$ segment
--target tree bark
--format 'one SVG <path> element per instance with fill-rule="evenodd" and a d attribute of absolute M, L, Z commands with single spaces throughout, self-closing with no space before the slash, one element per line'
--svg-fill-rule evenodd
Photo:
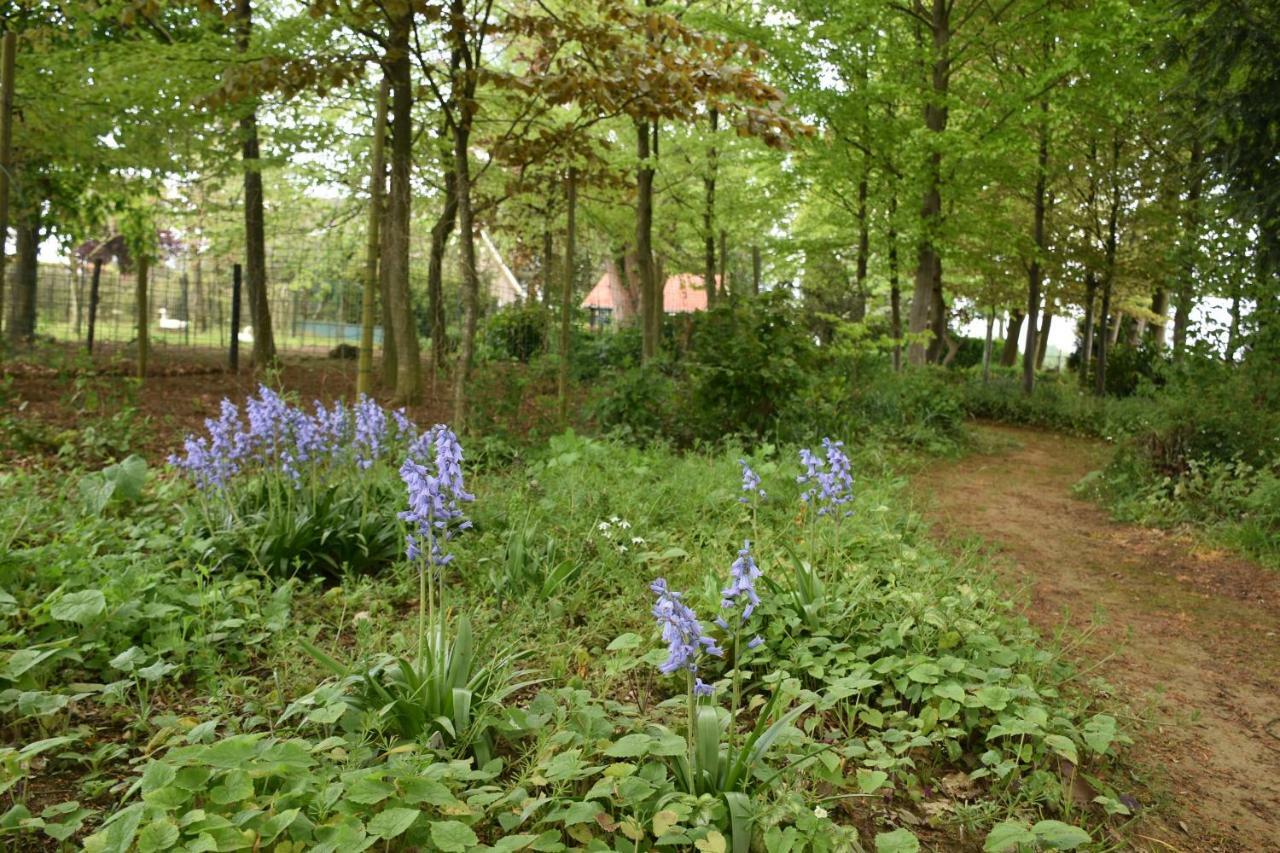
<path fill-rule="evenodd" d="M 1112 291 L 1115 275 L 1118 223 L 1121 200 L 1121 188 L 1119 158 L 1121 149 L 1119 130 L 1113 134 L 1112 151 L 1112 179 L 1111 196 L 1108 213 L 1107 232 L 1104 248 L 1104 267 L 1102 289 L 1102 300 L 1099 317 L 1101 321 L 1094 391 L 1097 396 L 1104 396 L 1106 389 L 1106 372 L 1109 344 L 1118 332 L 1118 322 L 1110 316 Z"/>
<path fill-rule="evenodd" d="M 1020 310 L 1015 308 L 1010 311 L 1008 327 L 1000 360 L 1001 366 L 1012 367 L 1016 365 L 1019 351 L 1018 340 L 1022 327 L 1024 316 Z"/>
<path fill-rule="evenodd" d="M 541 282 L 542 286 L 542 302 L 545 307 L 550 308 L 552 304 L 553 282 L 555 281 L 553 273 L 554 243 L 550 227 L 544 227 L 543 234 L 543 244 L 542 249 L 543 253 Z M 534 304 L 533 294 L 530 292 L 530 304 Z"/>
<path fill-rule="evenodd" d="M 136 376 L 140 381 L 144 379 L 147 371 L 149 355 L 149 315 L 148 292 L 149 260 L 146 254 L 139 254 L 136 263 L 135 296 L 137 328 L 137 347 Z"/>
<path fill-rule="evenodd" d="M 752 296 L 758 296 L 760 292 L 761 282 L 762 264 L 761 251 L 759 245 L 752 245 Z"/>
<path fill-rule="evenodd" d="M 942 181 L 941 158 L 941 136 L 946 129 L 948 118 L 947 98 L 949 93 L 951 20 L 952 0 L 933 0 L 928 15 L 932 38 L 931 65 L 931 96 L 924 106 L 924 121 L 930 140 L 920 212 L 921 230 L 914 287 L 909 320 L 909 331 L 916 336 L 930 326 L 930 317 L 934 316 L 933 328 L 936 336 L 938 326 L 937 315 L 942 309 L 932 304 L 934 298 L 942 292 L 942 263 L 937 243 L 941 226 L 942 213 L 941 192 Z M 908 360 L 912 365 L 925 364 L 928 350 L 922 342 L 914 341 L 909 347 Z M 916 1 L 915 9 L 923 14 L 923 3 Z M 945 330 L 945 318 L 941 323 Z"/>
<path fill-rule="evenodd" d="M 716 280 L 717 264 L 715 238 L 715 199 L 717 168 L 717 154 L 716 149 L 713 144 L 708 151 L 707 175 L 704 179 L 704 212 L 703 219 L 704 241 L 704 288 L 706 292 L 708 308 L 714 307 L 719 294 Z M 712 107 L 709 112 L 710 131 L 713 135 L 718 129 L 718 110 Z"/>
<path fill-rule="evenodd" d="M 11 150 L 16 46 L 16 34 L 11 28 L 0 37 L 0 323 L 4 318 L 7 257 L 6 253 L 9 225 L 10 179 L 13 168 Z"/>
<path fill-rule="evenodd" d="M 242 140 L 242 158 L 244 166 L 245 277 L 253 339 L 251 362 L 256 368 L 272 365 L 277 359 L 267 294 L 265 251 L 265 220 L 264 199 L 256 109 L 251 109 L 239 122 Z M 252 11 L 251 0 L 237 0 L 238 31 L 237 36 L 238 48 L 242 52 L 249 50 L 252 27 Z"/>
<path fill-rule="evenodd" d="M 455 111 L 453 119 L 454 165 L 457 199 L 461 270 L 463 281 L 463 324 L 458 363 L 454 378 L 454 429 L 460 432 L 465 429 L 468 401 L 469 381 L 474 360 L 475 338 L 479 312 L 479 285 L 475 246 L 475 229 L 472 208 L 469 145 L 474 106 L 475 83 L 469 46 L 465 42 L 466 32 L 455 24 L 453 31 L 454 49 L 464 60 L 462 80 L 455 77 Z M 463 0 L 450 0 L 454 19 L 461 20 L 466 12 Z"/>
<path fill-rule="evenodd" d="M 1047 96 L 1040 101 L 1041 120 L 1038 133 L 1037 171 L 1034 200 L 1033 233 L 1033 253 L 1028 278 L 1027 325 L 1025 349 L 1023 356 L 1023 368 L 1022 387 L 1025 394 L 1029 395 L 1034 391 L 1035 373 L 1039 357 L 1037 314 L 1041 297 L 1042 273 L 1041 260 L 1046 248 L 1045 225 L 1047 202 L 1046 198 L 1049 134 L 1049 100 Z M 1046 67 L 1048 64 L 1048 47 L 1045 47 Z"/>
<path fill-rule="evenodd" d="M 394 390 L 398 371 L 398 363 L 395 339 L 395 324 L 392 317 L 391 306 L 392 305 L 390 279 L 388 267 L 389 249 L 389 229 L 387 222 L 389 206 L 384 191 L 382 219 L 380 230 L 379 265 L 379 286 L 380 308 L 383 331 L 383 338 L 381 350 L 381 371 L 380 384 L 385 389 Z M 386 178 L 384 171 L 384 187 Z"/>
<path fill-rule="evenodd" d="M 1095 321 L 1095 307 L 1097 292 L 1097 280 L 1095 272 L 1091 269 L 1086 272 L 1086 291 L 1084 324 L 1080 366 L 1080 375 L 1082 382 L 1087 382 L 1092 355 Z"/>
<path fill-rule="evenodd" d="M 372 166 L 370 174 L 365 276 L 361 309 L 361 335 L 357 379 L 357 395 L 368 395 L 372 394 L 375 308 L 375 294 L 379 286 L 380 221 L 381 217 L 384 167 L 383 158 L 389 82 L 384 78 L 379 87 L 376 102 L 374 127 L 372 133 Z"/>
<path fill-rule="evenodd" d="M 1190 156 L 1188 190 L 1184 221 L 1184 236 L 1182 279 L 1179 288 L 1174 320 L 1173 355 L 1175 360 L 1181 360 L 1185 350 L 1189 331 L 1191 310 L 1193 306 L 1195 277 L 1198 267 L 1200 224 L 1200 201 L 1203 183 L 1203 166 L 1204 154 L 1202 141 L 1198 138 L 1193 143 Z"/>
<path fill-rule="evenodd" d="M 40 223 L 37 212 L 30 210 L 16 223 L 16 266 L 14 271 L 12 292 L 9 301 L 9 315 L 7 331 L 7 340 L 12 347 L 29 342 L 34 336 L 36 328 L 36 296 L 38 272 L 38 254 L 40 238 Z"/>
<path fill-rule="evenodd" d="M 1156 348 L 1163 350 L 1166 346 L 1167 328 L 1167 317 L 1169 306 L 1169 293 L 1167 289 L 1160 287 L 1153 293 L 1152 311 L 1162 317 L 1162 322 L 1152 324 L 1152 340 Z"/>
<path fill-rule="evenodd" d="M 560 315 L 558 380 L 559 416 L 562 423 L 567 422 L 568 408 L 568 381 L 571 338 L 571 326 L 573 294 L 573 273 L 576 263 L 576 169 L 569 167 L 566 185 L 566 218 L 565 261 L 561 294 Z"/>
<path fill-rule="evenodd" d="M 857 205 L 858 237 L 855 266 L 855 306 L 852 319 L 856 322 L 865 321 L 867 299 L 866 286 L 869 252 L 869 221 L 867 208 L 868 180 L 867 171 L 864 167 L 860 175 L 857 191 L 858 207 Z"/>
<path fill-rule="evenodd" d="M 391 18 L 387 56 L 392 97 L 391 114 L 390 180 L 386 221 L 387 235 L 386 253 L 382 260 L 387 271 L 390 302 L 388 306 L 396 350 L 396 378 L 393 396 L 398 404 L 417 403 L 421 397 L 421 371 L 419 345 L 410 289 L 409 246 L 411 211 L 412 122 L 413 88 L 410 59 L 410 38 L 413 14 L 412 6 L 406 5 Z"/>
<path fill-rule="evenodd" d="M 1037 338 L 1036 370 L 1043 370 L 1047 351 L 1047 345 L 1053 318 L 1053 305 L 1051 300 L 1046 300 L 1042 323 Z"/>
<path fill-rule="evenodd" d="M 650 123 L 643 121 L 636 121 L 636 129 L 638 166 L 637 174 L 636 229 L 636 255 L 640 289 L 640 311 L 642 327 L 642 360 L 649 360 L 657 356 L 658 342 L 654 329 L 653 319 L 657 289 L 652 250 L 652 212 L 654 169 L 650 159 Z"/>
<path fill-rule="evenodd" d="M 103 262 L 100 257 L 94 259 L 90 290 L 88 320 L 86 343 L 86 350 L 90 355 L 93 351 L 97 313 L 100 295 L 101 270 Z"/>
<path fill-rule="evenodd" d="M 428 295 L 431 342 L 431 360 L 430 367 L 431 383 L 434 388 L 440 370 L 444 367 L 446 359 L 447 326 L 444 308 L 443 283 L 443 264 L 449 238 L 457 220 L 458 198 L 456 167 L 451 163 L 444 173 L 445 196 L 443 209 L 432 229 L 428 267 Z M 550 241 L 550 230 L 545 232 L 548 245 Z M 548 277 L 544 281 L 544 287 L 550 282 Z"/>
<path fill-rule="evenodd" d="M 889 245 L 888 254 L 888 267 L 890 290 L 891 336 L 893 340 L 892 361 L 894 371 L 899 372 L 902 367 L 902 338 L 901 293 L 899 278 L 898 238 L 896 226 L 897 204 L 897 188 L 895 184 L 889 200 L 889 226 L 887 240 Z"/>
<path fill-rule="evenodd" d="M 987 382 L 989 379 L 993 345 L 994 319 L 994 308 L 988 314 L 986 320 L 986 330 L 983 354 L 983 383 Z"/>

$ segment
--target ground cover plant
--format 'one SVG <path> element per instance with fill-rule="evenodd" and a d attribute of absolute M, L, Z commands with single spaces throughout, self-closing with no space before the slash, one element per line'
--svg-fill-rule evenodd
<path fill-rule="evenodd" d="M 13 531 L 0 568 L 6 653 L 3 676 L 5 810 L 0 829 L 13 845 L 83 844 L 87 850 L 389 847 L 527 849 L 917 849 L 919 838 L 1008 850 L 1088 846 L 1130 809 L 1105 781 L 1126 735 L 1104 708 L 1065 687 L 1072 669 L 1041 644 L 973 563 L 937 552 L 906 505 L 883 448 L 825 440 L 808 448 L 767 446 L 682 455 L 565 433 L 511 465 L 471 474 L 456 436 L 442 425 L 423 431 L 365 399 L 354 408 L 301 406 L 264 389 L 246 402 L 244 424 L 231 402 L 160 471 L 139 460 L 84 477 L 82 502 L 59 502 L 60 477 L 6 476 L 5 528 Z M 367 508 L 396 533 L 391 560 L 337 565 L 301 547 L 282 562 L 255 557 L 275 534 L 268 516 L 323 504 L 325 491 L 360 490 L 393 477 L 399 487 Z M 216 521 L 245 505 L 236 492 L 271 498 L 228 544 L 217 538 Z M 1077 804 L 1068 792 L 1086 778 L 1097 801 Z M 311 428 L 329 413 L 333 426 L 322 442 Z"/>

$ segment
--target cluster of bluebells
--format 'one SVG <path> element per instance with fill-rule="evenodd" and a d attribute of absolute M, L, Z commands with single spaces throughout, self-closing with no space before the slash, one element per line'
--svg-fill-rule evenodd
<path fill-rule="evenodd" d="M 849 459 L 843 451 L 843 442 L 823 438 L 822 443 L 825 453 L 825 461 L 806 448 L 800 450 L 800 461 L 805 470 L 797 479 L 797 483 L 810 487 L 800 495 L 803 501 L 818 506 L 818 515 L 822 516 L 841 512 L 840 508 L 853 499 L 853 485 Z M 842 513 L 845 518 L 853 513 L 846 509 Z"/>
<path fill-rule="evenodd" d="M 411 561 L 426 555 L 434 565 L 445 566 L 452 558 L 443 547 L 455 532 L 471 526 L 462 511 L 460 504 L 474 500 L 474 496 L 466 491 L 462 473 L 463 452 L 456 435 L 446 425 L 438 424 L 414 441 L 399 472 L 408 492 L 409 509 L 398 514 L 399 518 L 409 523 L 410 529 L 406 537 L 407 555 Z"/>
<path fill-rule="evenodd" d="M 660 627 L 662 638 L 668 647 L 668 659 L 658 666 L 661 673 L 670 674 L 683 670 L 694 676 L 694 693 L 699 696 L 710 696 L 714 688 L 697 677 L 698 660 L 703 653 L 723 657 L 723 652 L 711 637 L 705 635 L 695 613 L 682 599 L 682 593 L 669 589 L 665 579 L 659 578 L 649 586 L 657 597 L 652 612 Z"/>
<path fill-rule="evenodd" d="M 750 466 L 745 459 L 739 459 L 739 464 L 742 469 L 742 484 L 741 489 L 744 495 L 739 498 L 739 503 L 748 504 L 757 495 L 761 501 L 767 499 L 767 495 L 761 484 L 761 478 Z"/>
<path fill-rule="evenodd" d="M 256 396 L 245 401 L 243 417 L 239 408 L 224 398 L 218 419 L 206 419 L 207 436 L 187 435 L 182 453 L 169 456 L 168 463 L 184 472 L 204 491 L 222 491 L 237 474 L 279 470 L 300 486 L 303 470 L 321 463 L 351 463 L 364 471 L 385 455 L 393 444 L 414 440 L 417 430 L 401 409 L 388 414 L 378 403 L 362 394 L 353 407 L 339 400 L 328 407 L 315 400 L 312 411 L 291 404 L 263 385 Z"/>
<path fill-rule="evenodd" d="M 750 542 L 746 541 L 737 558 L 730 567 L 730 584 L 721 591 L 721 610 L 730 610 L 741 625 L 746 623 L 760 602 L 754 583 L 762 574 L 750 551 Z M 716 623 L 722 630 L 729 631 L 735 630 L 724 617 L 720 616 L 716 618 Z M 756 635 L 748 643 L 748 649 L 754 649 L 763 643 L 763 639 Z"/>

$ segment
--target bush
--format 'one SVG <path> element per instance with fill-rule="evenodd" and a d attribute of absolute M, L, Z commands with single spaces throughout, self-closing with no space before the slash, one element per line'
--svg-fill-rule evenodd
<path fill-rule="evenodd" d="M 539 304 L 525 306 L 515 305 L 504 308 L 491 315 L 485 323 L 482 340 L 485 351 L 489 358 L 512 360 L 527 363 L 537 354 L 546 350 L 552 322 L 551 313 Z"/>

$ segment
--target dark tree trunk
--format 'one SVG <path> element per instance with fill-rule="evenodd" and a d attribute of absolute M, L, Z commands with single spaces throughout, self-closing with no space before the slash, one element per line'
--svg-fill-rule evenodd
<path fill-rule="evenodd" d="M 1024 318 L 1023 312 L 1013 308 L 1010 312 L 1008 327 L 1000 360 L 1000 364 L 1005 367 L 1012 367 L 1016 365 L 1019 351 L 1018 344 L 1018 339 L 1020 335 Z"/>
<path fill-rule="evenodd" d="M 256 110 L 252 109 L 240 121 L 244 170 L 245 270 L 245 279 L 253 338 L 251 362 L 256 368 L 272 365 L 277 357 L 270 314 L 266 279 L 264 198 Z M 248 51 L 252 30 L 252 13 L 251 0 L 237 0 L 238 26 L 238 46 L 241 51 Z"/>
<path fill-rule="evenodd" d="M 1152 301 L 1152 312 L 1162 317 L 1162 322 L 1152 324 L 1152 342 L 1159 349 L 1164 349 L 1166 345 L 1167 328 L 1166 324 L 1169 305 L 1169 291 L 1161 287 L 1156 289 Z"/>
<path fill-rule="evenodd" d="M 1040 329 L 1037 338 L 1036 370 L 1043 370 L 1047 351 L 1047 345 L 1053 318 L 1053 307 L 1052 302 L 1047 300 Z"/>
<path fill-rule="evenodd" d="M 466 42 L 466 32 L 456 25 L 453 31 L 453 51 L 463 59 L 462 78 L 454 77 L 455 92 L 453 125 L 454 163 L 457 199 L 461 270 L 463 281 L 463 324 L 458 363 L 454 378 L 454 429 L 460 432 L 465 428 L 469 398 L 469 382 L 474 360 L 475 337 L 480 307 L 479 283 L 475 246 L 475 227 L 472 207 L 469 144 L 475 106 L 473 102 L 476 86 L 470 46 Z M 451 0 L 450 6 L 455 20 L 463 20 L 466 13 L 464 0 Z"/>
<path fill-rule="evenodd" d="M 935 256 L 935 272 L 933 279 L 934 288 L 932 292 L 930 320 L 931 339 L 927 351 L 927 361 L 934 364 L 941 363 L 947 346 L 946 339 L 948 335 L 949 323 L 948 307 L 945 302 L 942 290 L 941 267 L 941 256 Z"/>
<path fill-rule="evenodd" d="M 1238 347 L 1240 319 L 1240 311 L 1243 288 L 1238 279 L 1234 284 L 1230 312 L 1230 321 L 1226 346 L 1225 358 L 1227 362 L 1234 362 L 1235 353 Z"/>
<path fill-rule="evenodd" d="M 658 342 L 653 320 L 658 288 L 654 267 L 652 248 L 652 213 L 654 169 L 650 160 L 651 150 L 650 123 L 639 120 L 636 124 L 637 153 L 640 163 L 637 173 L 636 229 L 636 254 L 640 288 L 640 311 L 642 327 L 642 359 L 649 360 L 656 356 L 658 349 Z"/>
<path fill-rule="evenodd" d="M 36 296 L 38 272 L 38 257 L 40 237 L 40 224 L 37 213 L 29 210 L 16 224 L 16 262 L 13 274 L 13 285 L 9 302 L 9 315 L 7 331 L 7 338 L 11 347 L 31 341 L 36 329 Z"/>
<path fill-rule="evenodd" d="M 1112 183 L 1104 255 L 1104 266 L 1097 363 L 1095 371 L 1095 394 L 1099 396 L 1105 395 L 1107 358 L 1110 340 L 1114 340 L 1118 330 L 1116 319 L 1110 316 L 1112 291 L 1115 275 L 1118 223 L 1121 201 L 1121 189 L 1119 159 L 1121 148 L 1120 136 L 1118 131 L 1113 135 L 1112 154 Z"/>
<path fill-rule="evenodd" d="M 914 336 L 930 328 L 930 317 L 934 318 L 932 327 L 936 337 L 943 308 L 931 303 L 942 291 L 942 267 L 940 251 L 937 245 L 942 219 L 941 188 L 942 184 L 941 153 L 941 136 L 947 127 L 950 65 L 951 12 L 954 0 L 933 0 L 928 13 L 932 39 L 931 64 L 931 96 L 924 106 L 924 121 L 930 140 L 920 212 L 921 230 L 914 287 L 909 320 L 909 330 Z M 916 341 L 909 346 L 909 362 L 915 366 L 926 362 L 928 351 L 923 343 Z M 936 351 L 942 342 L 935 338 L 932 346 Z M 923 3 L 917 2 L 914 7 L 923 13 Z M 941 317 L 941 325 L 945 331 L 945 317 Z"/>
<path fill-rule="evenodd" d="M 416 403 L 421 397 L 421 371 L 419 345 L 410 289 L 409 246 L 411 214 L 411 177 L 413 134 L 412 120 L 413 94 L 410 49 L 413 11 L 407 4 L 392 17 L 389 34 L 387 75 L 391 83 L 391 112 L 390 179 L 386 220 L 387 242 L 383 263 L 388 275 L 389 317 L 396 349 L 396 378 L 393 397 L 398 404 Z"/>
<path fill-rule="evenodd" d="M 395 326 L 391 310 L 392 300 L 388 264 L 390 239 L 386 216 L 389 208 L 384 192 L 383 209 L 383 223 L 380 228 L 379 275 L 380 314 L 383 330 L 383 339 L 381 349 L 381 373 L 380 384 L 384 389 L 394 390 L 398 371 L 397 352 L 395 341 Z"/>
<path fill-rule="evenodd" d="M 444 174 L 445 193 L 443 209 L 432 229 L 428 267 L 428 305 L 431 340 L 431 359 L 430 368 L 431 384 L 434 389 L 439 372 L 445 366 L 447 329 L 443 290 L 443 269 L 448 240 L 457 220 L 458 208 L 458 192 L 455 166 L 449 165 Z M 546 244 L 550 245 L 550 230 L 545 232 Z M 550 284 L 544 271 L 544 288 Z"/>
<path fill-rule="evenodd" d="M 1095 272 L 1091 269 L 1086 274 L 1086 291 L 1084 324 L 1080 363 L 1080 375 L 1082 381 L 1087 381 L 1092 355 L 1095 322 L 1095 307 L 1097 295 L 1097 280 Z"/>
<path fill-rule="evenodd" d="M 148 291 L 149 259 L 145 254 L 140 254 L 136 261 L 135 294 L 137 345 L 136 376 L 140 381 L 146 377 L 149 358 L 149 295 Z"/>
<path fill-rule="evenodd" d="M 890 291 L 891 335 L 894 342 L 892 354 L 894 372 L 900 371 L 902 366 L 902 342 L 901 293 L 899 278 L 898 237 L 896 227 L 897 203 L 896 184 L 889 200 L 888 265 Z"/>
<path fill-rule="evenodd" d="M 761 282 L 762 264 L 761 251 L 758 245 L 752 245 L 752 295 L 758 296 L 760 292 Z"/>
<path fill-rule="evenodd" d="M 852 319 L 856 322 L 864 322 L 866 313 L 866 283 L 868 268 L 869 246 L 869 222 L 867 208 L 868 182 L 867 171 L 864 167 L 860 176 L 857 193 L 858 203 L 857 213 L 858 227 L 858 240 L 855 265 L 855 307 Z"/>
<path fill-rule="evenodd" d="M 545 227 L 543 231 L 543 253 L 541 283 L 543 288 L 542 295 L 542 304 L 549 309 L 553 303 L 553 294 L 554 290 L 553 283 L 555 279 L 553 272 L 554 262 L 554 244 L 553 237 L 550 227 Z M 531 305 L 534 301 L 531 292 L 530 299 Z"/>
<path fill-rule="evenodd" d="M 567 422 L 568 406 L 568 394 L 569 352 L 571 344 L 571 324 L 573 301 L 573 273 L 576 262 L 576 170 L 571 167 L 568 171 L 566 186 L 566 213 L 565 263 L 561 294 L 559 342 L 558 389 L 560 421 Z"/>
<path fill-rule="evenodd" d="M 704 241 L 704 285 L 707 295 L 707 303 L 709 308 L 715 305 L 718 295 L 716 276 L 717 271 L 715 237 L 715 199 L 717 168 L 717 153 L 713 144 L 708 151 L 708 172 L 704 180 L 704 214 L 703 219 Z M 714 134 L 718 128 L 718 109 L 712 108 L 709 112 L 710 131 Z"/>
<path fill-rule="evenodd" d="M 86 350 L 92 355 L 96 328 L 96 321 L 100 295 L 100 287 L 102 263 L 101 258 L 94 258 L 91 281 L 90 290 Z M 199 280 L 197 275 L 197 285 Z"/>
<path fill-rule="evenodd" d="M 1200 224 L 1200 203 L 1203 181 L 1203 146 L 1200 140 L 1195 139 L 1190 156 L 1188 190 L 1184 221 L 1182 278 L 1178 291 L 1177 304 L 1175 308 L 1173 346 L 1175 360 L 1180 360 L 1184 352 L 1189 332 L 1190 316 L 1195 294 L 1195 277 L 1198 267 Z"/>
<path fill-rule="evenodd" d="M 376 101 L 374 126 L 372 130 L 372 160 L 370 173 L 368 222 L 366 238 L 366 264 L 361 303 L 361 341 L 359 355 L 357 381 L 357 395 L 372 395 L 375 309 L 375 295 L 381 285 L 379 276 L 381 241 L 382 196 L 385 188 L 384 177 L 385 173 L 384 154 L 387 106 L 389 86 L 385 77 L 379 87 Z"/>
<path fill-rule="evenodd" d="M 1038 134 L 1037 173 L 1034 200 L 1033 233 L 1033 253 L 1028 276 L 1027 326 L 1023 365 L 1022 387 L 1025 394 L 1030 394 L 1034 391 L 1035 373 L 1039 357 L 1037 318 L 1041 296 L 1042 274 L 1041 259 L 1046 249 L 1045 222 L 1048 203 L 1046 194 L 1049 138 L 1049 101 L 1046 96 L 1040 102 L 1041 118 Z M 1048 50 L 1046 46 L 1046 67 L 1048 63 Z"/>
<path fill-rule="evenodd" d="M 983 356 L 983 381 L 987 382 L 989 379 L 993 345 L 994 315 L 994 309 L 988 313 L 986 320 L 986 329 Z"/>

